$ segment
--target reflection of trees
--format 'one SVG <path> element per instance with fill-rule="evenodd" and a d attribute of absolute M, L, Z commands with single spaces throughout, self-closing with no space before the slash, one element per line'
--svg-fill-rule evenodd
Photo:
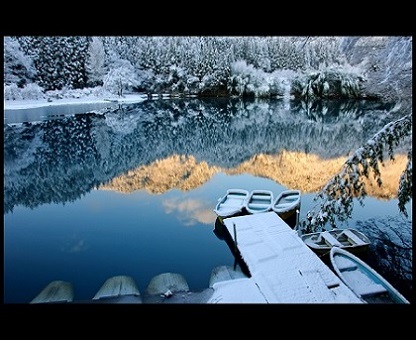
<path fill-rule="evenodd" d="M 371 254 L 378 254 L 373 256 L 368 256 L 367 262 L 396 288 L 404 295 L 410 298 L 413 287 L 412 286 L 412 224 L 411 220 L 399 216 L 395 217 L 388 217 L 384 219 L 371 219 L 367 221 L 357 221 L 357 227 L 368 236 L 372 242 L 371 248 Z"/>
<path fill-rule="evenodd" d="M 292 111 L 306 116 L 308 119 L 319 122 L 332 123 L 340 121 L 350 120 L 351 123 L 359 118 L 368 115 L 370 110 L 374 112 L 386 110 L 390 109 L 393 104 L 386 104 L 375 101 L 355 100 L 309 100 L 311 101 L 294 100 L 291 106 Z"/>
<path fill-rule="evenodd" d="M 353 208 L 353 198 L 357 197 L 360 204 L 363 205 L 363 200 L 367 195 L 366 184 L 364 179 L 372 175 L 380 187 L 382 186 L 381 174 L 379 164 L 384 165 L 384 158 L 388 155 L 390 159 L 394 159 L 394 154 L 398 145 L 405 143 L 411 140 L 412 124 L 412 114 L 408 115 L 386 125 L 363 145 L 352 154 L 343 165 L 342 170 L 330 179 L 315 197 L 315 200 L 322 199 L 318 208 L 308 211 L 305 221 L 302 222 L 303 228 L 308 232 L 324 227 L 328 222 L 332 227 L 336 227 L 336 219 L 344 221 L 350 218 Z M 405 206 L 412 198 L 412 178 L 411 174 L 412 164 L 412 148 L 410 147 L 408 151 L 408 163 L 399 179 L 400 183 L 398 194 L 400 212 L 407 216 L 407 212 Z"/>
<path fill-rule="evenodd" d="M 124 105 L 101 114 L 85 114 L 48 121 L 4 126 L 4 202 L 5 212 L 12 211 L 15 205 L 20 204 L 30 207 L 49 202 L 60 203 L 76 200 L 92 189 L 129 170 L 177 154 L 194 157 L 199 162 L 205 161 L 209 166 L 219 166 L 225 168 L 233 168 L 259 153 L 276 154 L 283 150 L 305 152 L 325 158 L 344 156 L 352 149 L 357 147 L 377 130 L 378 124 L 374 117 L 378 111 L 366 112 L 362 102 L 358 121 L 352 117 L 339 113 L 337 122 L 311 120 L 292 102 L 281 100 L 254 100 L 244 101 L 240 99 L 206 99 L 187 99 L 151 100 L 133 105 Z M 337 116 L 335 108 L 330 115 Z"/>
<path fill-rule="evenodd" d="M 96 153 L 89 131 L 92 123 L 91 119 L 86 115 L 79 115 L 74 117 L 39 123 L 28 123 L 16 127 L 5 126 L 4 133 L 4 153 L 5 157 L 4 166 L 5 170 L 4 183 L 4 204 L 5 212 L 11 211 L 16 204 L 21 204 L 33 208 L 43 203 L 62 203 L 75 200 L 95 186 L 99 184 L 95 178 L 94 167 L 90 165 L 95 163 Z"/>

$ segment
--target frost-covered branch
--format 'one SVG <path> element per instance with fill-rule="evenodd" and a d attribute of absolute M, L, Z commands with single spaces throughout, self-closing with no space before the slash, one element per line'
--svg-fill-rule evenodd
<path fill-rule="evenodd" d="M 405 208 L 405 204 L 409 202 L 412 197 L 412 149 L 410 149 L 408 153 L 408 162 L 406 168 L 402 174 L 400 178 L 398 195 L 399 203 L 398 205 L 400 210 L 406 217 L 408 216 L 407 212 Z"/>
<path fill-rule="evenodd" d="M 383 165 L 385 150 L 393 161 L 394 159 L 394 150 L 401 142 L 405 137 L 411 135 L 412 123 L 412 115 L 410 114 L 386 125 L 364 145 L 354 152 L 352 156 L 347 159 L 343 166 L 342 170 L 331 179 L 327 183 L 316 196 L 314 200 L 320 199 L 321 203 L 316 211 L 313 209 L 309 211 L 306 216 L 306 220 L 302 221 L 302 226 L 306 232 L 311 232 L 323 228 L 328 222 L 332 227 L 336 227 L 336 218 L 340 221 L 344 221 L 350 218 L 353 208 L 353 198 L 357 198 L 361 205 L 367 194 L 365 188 L 364 177 L 369 178 L 371 172 L 379 187 L 382 185 L 381 175 L 379 167 L 379 164 Z M 407 216 L 405 205 L 412 197 L 412 158 L 410 149 L 408 156 L 409 160 L 406 168 L 401 176 L 398 195 L 399 199 L 399 210 Z"/>

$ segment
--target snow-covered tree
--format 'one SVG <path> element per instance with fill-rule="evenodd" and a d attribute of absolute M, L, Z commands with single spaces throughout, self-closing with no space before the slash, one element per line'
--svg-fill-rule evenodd
<path fill-rule="evenodd" d="M 36 70 L 34 66 L 31 58 L 22 51 L 19 41 L 16 38 L 7 36 L 8 37 L 4 37 L 4 84 L 9 85 L 13 83 L 20 87 L 22 87 L 28 83 L 32 82 L 36 74 Z"/>
<path fill-rule="evenodd" d="M 48 90 L 62 89 L 65 84 L 65 78 L 63 72 L 64 67 L 63 62 L 64 55 L 63 46 L 61 46 L 62 41 L 56 37 L 46 37 L 39 37 L 37 42 L 38 52 L 35 60 L 34 60 L 38 74 L 38 79 L 39 85 Z"/>
<path fill-rule="evenodd" d="M 289 88 L 289 84 L 295 73 L 294 71 L 286 70 L 275 71 L 271 73 L 264 72 L 262 69 L 257 69 L 252 65 L 247 65 L 245 61 L 238 61 L 231 64 L 231 74 L 229 88 L 231 94 L 242 96 L 267 97 L 283 97 L 290 94 Z"/>
<path fill-rule="evenodd" d="M 305 100 L 310 100 L 328 98 L 358 98 L 362 97 L 362 85 L 365 80 L 364 73 L 359 67 L 353 67 L 347 64 L 343 65 L 332 65 L 328 67 L 321 67 L 319 70 L 307 71 L 298 75 L 292 82 L 292 92 L 295 96 Z"/>
<path fill-rule="evenodd" d="M 43 89 L 38 85 L 34 83 L 31 83 L 26 85 L 21 89 L 21 93 L 22 99 L 32 100 L 41 99 L 45 97 Z"/>
<path fill-rule="evenodd" d="M 133 66 L 129 61 L 123 59 L 119 59 L 113 63 L 109 71 L 104 78 L 103 83 L 104 88 L 112 93 L 116 94 L 119 96 L 123 96 L 123 91 L 132 89 L 140 84 L 140 83 Z"/>
<path fill-rule="evenodd" d="M 360 148 L 355 151 L 347 160 L 344 164 L 342 170 L 331 179 L 326 184 L 314 198 L 316 200 L 322 200 L 316 210 L 313 209 L 307 212 L 306 220 L 302 222 L 302 228 L 307 232 L 312 232 L 324 228 L 328 222 L 332 227 L 336 227 L 336 218 L 340 221 L 345 221 L 351 217 L 353 206 L 353 199 L 357 198 L 360 204 L 363 204 L 363 200 L 366 195 L 365 184 L 362 178 L 368 178 L 371 172 L 379 187 L 382 185 L 381 174 L 379 168 L 379 164 L 383 165 L 384 155 L 387 147 L 387 152 L 390 158 L 394 160 L 394 156 L 395 148 L 401 144 L 407 137 L 412 135 L 412 113 L 386 125 Z M 407 217 L 405 205 L 412 197 L 412 152 L 411 147 L 408 153 L 408 163 L 402 174 L 400 180 L 398 196 L 399 202 L 398 206 L 400 211 Z"/>
<path fill-rule="evenodd" d="M 20 100 L 22 99 L 21 92 L 16 83 L 12 83 L 9 85 L 4 84 L 4 99 L 7 100 Z"/>
<path fill-rule="evenodd" d="M 103 79 L 106 73 L 105 62 L 105 52 L 103 43 L 101 37 L 93 37 L 89 45 L 88 50 L 87 58 L 86 62 L 85 67 L 88 77 L 88 84 L 92 86 L 103 85 Z"/>
<path fill-rule="evenodd" d="M 78 36 L 63 37 L 55 36 L 41 36 L 39 37 L 33 37 L 19 38 L 25 52 L 32 57 L 37 73 L 36 82 L 46 90 L 51 90 L 66 88 L 81 88 L 85 86 L 86 81 L 85 62 L 87 51 L 87 38 Z"/>
<path fill-rule="evenodd" d="M 86 86 L 86 82 L 87 78 L 85 67 L 85 62 L 87 57 L 88 41 L 86 37 L 78 36 L 71 36 L 69 37 L 61 37 L 62 41 L 61 45 L 64 53 L 63 63 L 64 67 L 65 86 L 74 89 L 80 89 Z"/>
<path fill-rule="evenodd" d="M 4 86 L 4 100 L 14 100 L 41 99 L 46 97 L 43 90 L 40 86 L 35 83 L 30 83 L 26 85 L 22 88 L 20 88 L 14 83 Z"/>

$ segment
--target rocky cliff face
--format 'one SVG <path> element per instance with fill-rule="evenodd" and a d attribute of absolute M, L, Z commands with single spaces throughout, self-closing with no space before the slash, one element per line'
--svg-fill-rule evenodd
<path fill-rule="evenodd" d="M 341 45 L 341 49 L 345 54 L 350 65 L 361 65 L 365 71 L 367 81 L 364 87 L 365 94 L 369 97 L 376 97 L 386 101 L 411 101 L 412 95 L 412 37 L 401 36 L 383 37 L 378 36 L 374 37 L 348 37 L 344 39 Z"/>

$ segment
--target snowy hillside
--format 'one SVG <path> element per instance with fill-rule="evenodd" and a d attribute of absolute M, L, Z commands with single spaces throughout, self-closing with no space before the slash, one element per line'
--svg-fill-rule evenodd
<path fill-rule="evenodd" d="M 6 100 L 23 99 L 36 99 L 49 97 L 51 91 L 102 87 L 106 91 L 122 96 L 127 90 L 148 93 L 193 94 L 203 96 L 229 95 L 263 97 L 283 97 L 289 93 L 299 96 L 354 98 L 375 97 L 391 101 L 411 95 L 411 82 L 412 60 L 411 37 L 232 37 L 143 37 L 139 36 L 103 37 L 18 36 L 4 38 L 4 80 Z"/>

